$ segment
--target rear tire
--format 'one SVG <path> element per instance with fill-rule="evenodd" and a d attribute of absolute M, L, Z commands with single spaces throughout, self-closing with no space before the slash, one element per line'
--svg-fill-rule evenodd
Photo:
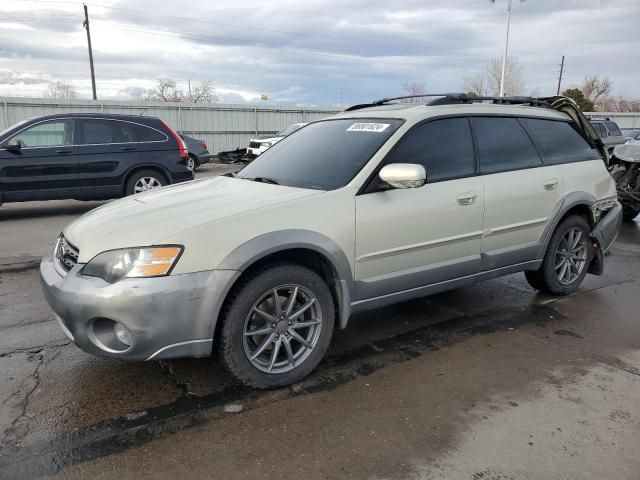
<path fill-rule="evenodd" d="M 525 277 L 528 283 L 536 290 L 557 295 L 567 295 L 572 293 L 579 287 L 587 273 L 591 261 L 593 257 L 593 247 L 589 236 L 590 230 L 589 223 L 580 215 L 571 215 L 563 220 L 557 227 L 550 240 L 541 268 L 536 271 L 525 271 Z"/>
<path fill-rule="evenodd" d="M 188 157 L 187 162 L 187 168 L 188 168 L 193 172 L 194 172 L 200 167 L 200 163 L 195 155 L 190 154 Z"/>
<path fill-rule="evenodd" d="M 220 320 L 223 324 L 220 330 L 218 348 L 220 357 L 228 371 L 244 384 L 262 389 L 279 387 L 295 383 L 311 373 L 324 356 L 331 340 L 335 317 L 335 309 L 332 296 L 328 286 L 316 272 L 295 263 L 273 263 L 250 274 L 235 287 L 226 302 Z"/>
<path fill-rule="evenodd" d="M 127 181 L 125 189 L 125 195 L 131 195 L 167 185 L 167 181 L 165 177 L 156 170 L 147 169 L 141 170 L 131 175 Z"/>

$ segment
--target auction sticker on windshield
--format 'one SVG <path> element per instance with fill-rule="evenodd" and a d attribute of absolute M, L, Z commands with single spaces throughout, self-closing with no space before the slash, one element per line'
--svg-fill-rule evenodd
<path fill-rule="evenodd" d="M 380 123 L 354 123 L 345 131 L 352 131 L 373 132 L 377 133 L 384 132 L 391 124 Z"/>

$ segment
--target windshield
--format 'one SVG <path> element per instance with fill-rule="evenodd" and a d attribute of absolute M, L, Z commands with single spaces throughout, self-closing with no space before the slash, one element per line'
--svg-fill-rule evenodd
<path fill-rule="evenodd" d="M 309 124 L 303 129 L 277 143 L 238 173 L 239 178 L 258 179 L 267 179 L 273 183 L 295 187 L 328 190 L 339 188 L 348 183 L 395 131 L 403 121 L 395 119 L 357 119 L 328 120 Z"/>
<path fill-rule="evenodd" d="M 289 135 L 306 125 L 304 124 L 294 124 L 278 132 L 275 136 L 278 137 L 285 137 Z"/>

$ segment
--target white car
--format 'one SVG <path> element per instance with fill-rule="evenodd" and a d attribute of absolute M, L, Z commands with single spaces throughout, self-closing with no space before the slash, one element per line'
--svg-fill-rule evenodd
<path fill-rule="evenodd" d="M 287 136 L 293 133 L 308 124 L 306 123 L 295 123 L 275 134 L 273 137 L 259 138 L 251 138 L 247 150 L 247 154 L 253 156 L 257 156 L 263 153 L 269 148 Z"/>
<path fill-rule="evenodd" d="M 616 237 L 622 219 L 614 182 L 603 163 L 602 143 L 572 101 L 560 96 L 542 100 L 518 98 L 479 103 L 463 95 L 448 95 L 427 105 L 376 102 L 313 123 L 277 144 L 238 173 L 171 186 L 117 201 L 91 211 L 67 226 L 40 267 L 45 296 L 65 334 L 84 350 L 93 354 L 136 360 L 210 356 L 215 341 L 224 366 L 243 383 L 262 388 L 281 386 L 303 379 L 323 359 L 335 328 L 346 328 L 350 314 L 521 271 L 535 289 L 559 295 L 575 292 L 587 273 L 602 273 L 604 253 Z"/>

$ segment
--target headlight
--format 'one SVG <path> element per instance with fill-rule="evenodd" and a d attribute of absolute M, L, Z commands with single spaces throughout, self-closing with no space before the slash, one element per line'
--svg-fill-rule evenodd
<path fill-rule="evenodd" d="M 136 248 L 108 251 L 97 255 L 83 267 L 80 273 L 87 276 L 93 276 L 101 278 L 110 283 L 114 283 L 124 278 L 135 278 L 163 276 L 169 274 L 182 252 L 183 247 L 177 246 L 163 246 L 161 247 L 152 247 Z"/>
<path fill-rule="evenodd" d="M 268 148 L 272 146 L 272 143 L 266 142 L 267 143 L 262 143 L 262 146 L 266 148 Z"/>

